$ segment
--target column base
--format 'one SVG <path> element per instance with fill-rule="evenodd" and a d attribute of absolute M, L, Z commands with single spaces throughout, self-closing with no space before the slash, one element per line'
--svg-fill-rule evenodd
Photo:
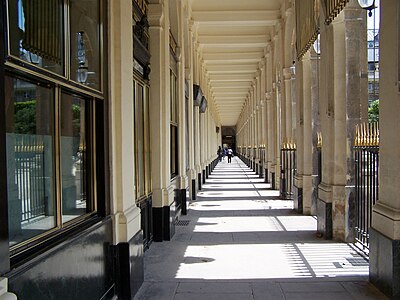
<path fill-rule="evenodd" d="M 176 203 L 174 202 L 168 206 L 160 207 L 153 207 L 153 240 L 156 242 L 161 242 L 164 240 L 170 241 L 175 233 L 175 229 L 176 211 Z"/>
<path fill-rule="evenodd" d="M 202 173 L 198 173 L 198 190 L 200 191 L 202 188 Z"/>
<path fill-rule="evenodd" d="M 326 203 L 320 199 L 318 199 L 317 204 L 317 232 L 323 235 L 325 239 L 332 239 L 332 203 Z"/>
<path fill-rule="evenodd" d="M 266 183 L 268 183 L 268 169 L 266 168 L 265 167 L 264 172 L 265 176 L 264 181 Z"/>
<path fill-rule="evenodd" d="M 144 265 L 143 242 L 143 238 L 142 231 L 140 231 L 128 242 L 119 243 L 119 244 L 115 246 L 116 252 L 116 292 L 119 299 L 132 299 L 139 289 L 144 280 Z"/>
<path fill-rule="evenodd" d="M 271 172 L 271 189 L 274 190 L 276 189 L 275 177 L 275 173 L 273 172 Z"/>
<path fill-rule="evenodd" d="M 188 191 L 185 189 L 180 189 L 177 191 L 178 195 L 178 202 L 180 203 L 181 207 L 181 214 L 183 215 L 187 215 L 187 207 L 188 197 L 189 199 Z"/>
<path fill-rule="evenodd" d="M 298 213 L 303 214 L 303 188 L 295 187 L 294 189 L 295 193 L 294 198 L 294 208 Z"/>
<path fill-rule="evenodd" d="M 370 244 L 369 259 L 370 265 L 369 274 L 370 282 L 374 285 L 391 299 L 400 299 L 400 240 L 392 240 L 370 227 Z"/>
<path fill-rule="evenodd" d="M 191 189 L 192 195 L 192 200 L 196 200 L 196 180 L 194 179 L 192 179 L 192 191 Z"/>
<path fill-rule="evenodd" d="M 206 166 L 205 173 L 205 179 L 208 179 L 209 175 L 209 166 Z"/>
<path fill-rule="evenodd" d="M 205 184 L 206 180 L 206 170 L 203 169 L 202 172 L 202 183 Z"/>

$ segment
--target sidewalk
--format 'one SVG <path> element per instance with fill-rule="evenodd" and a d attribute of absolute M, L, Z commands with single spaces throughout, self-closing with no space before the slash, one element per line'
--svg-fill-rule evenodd
<path fill-rule="evenodd" d="M 153 243 L 145 255 L 145 282 L 134 299 L 172 299 L 177 300 L 216 299 L 220 300 L 255 299 L 387 299 L 368 282 L 368 262 L 353 245 L 324 240 L 316 237 L 316 217 L 299 215 L 293 211 L 293 201 L 280 200 L 278 191 L 273 191 L 238 158 L 234 157 L 229 165 L 226 159 L 218 164 L 197 196 L 197 200 L 190 203 L 187 216 L 181 216 L 177 225 L 175 235 L 170 242 Z"/>

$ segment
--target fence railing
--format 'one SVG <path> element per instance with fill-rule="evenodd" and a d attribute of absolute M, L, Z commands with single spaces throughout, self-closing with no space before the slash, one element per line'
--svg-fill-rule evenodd
<path fill-rule="evenodd" d="M 369 249 L 369 227 L 371 226 L 372 218 L 372 206 L 378 201 L 379 181 L 379 128 L 377 123 L 371 123 L 367 124 L 362 124 L 356 127 L 356 133 L 354 150 L 355 156 L 355 190 L 356 212 L 356 218 L 355 237 L 356 241 L 360 243 L 364 249 Z"/>
<path fill-rule="evenodd" d="M 21 221 L 24 222 L 45 214 L 47 201 L 45 199 L 45 155 L 43 143 L 37 141 L 33 138 L 18 136 L 15 141 L 15 180 L 18 191 L 18 197 L 21 202 Z"/>
<path fill-rule="evenodd" d="M 296 146 L 294 142 L 285 142 L 282 146 L 280 156 L 280 165 L 281 169 L 280 186 L 280 195 L 285 199 L 294 199 L 294 180 L 296 169 Z"/>

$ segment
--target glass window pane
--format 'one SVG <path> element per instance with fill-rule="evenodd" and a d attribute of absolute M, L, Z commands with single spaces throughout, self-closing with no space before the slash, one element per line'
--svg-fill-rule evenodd
<path fill-rule="evenodd" d="M 151 150 L 150 139 L 150 125 L 149 104 L 149 90 L 148 86 L 145 87 L 144 101 L 144 105 L 145 127 L 145 157 L 146 165 L 145 163 L 146 185 L 146 193 L 150 193 L 152 189 L 151 182 L 151 155 L 150 148 Z"/>
<path fill-rule="evenodd" d="M 41 87 L 26 81 L 6 76 L 5 82 L 6 122 L 7 174 L 8 205 L 9 215 L 9 238 L 11 246 L 34 237 L 50 229 L 55 227 L 55 200 L 53 188 L 54 179 L 53 174 L 53 89 Z"/>
<path fill-rule="evenodd" d="M 143 99 L 143 94 L 144 90 L 142 85 L 138 84 L 135 86 L 137 87 L 135 103 L 136 123 L 135 121 L 136 133 L 136 164 L 137 188 L 139 197 L 145 195 L 145 183 L 144 160 L 144 122 Z"/>
<path fill-rule="evenodd" d="M 63 4 L 62 0 L 33 1 L 23 0 L 8 0 L 9 16 L 9 25 L 10 53 L 15 56 L 23 60 L 58 74 L 63 74 L 64 70 L 64 55 Z"/>
<path fill-rule="evenodd" d="M 100 48 L 100 9 L 98 0 L 70 0 L 70 6 L 71 54 L 71 80 L 79 82 L 95 89 L 100 89 L 101 85 L 100 62 L 100 57 L 101 53 Z"/>
<path fill-rule="evenodd" d="M 61 161 L 62 199 L 62 220 L 64 224 L 72 219 L 89 212 L 91 208 L 88 202 L 89 162 L 87 147 L 88 121 L 86 118 L 86 112 L 89 102 L 77 96 L 63 93 L 61 101 L 61 139 L 60 143 L 61 147 L 60 152 Z"/>

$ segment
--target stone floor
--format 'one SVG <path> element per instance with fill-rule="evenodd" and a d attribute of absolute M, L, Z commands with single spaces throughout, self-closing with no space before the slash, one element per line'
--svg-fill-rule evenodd
<path fill-rule="evenodd" d="M 368 260 L 354 245 L 319 239 L 316 234 L 316 217 L 299 215 L 293 211 L 293 202 L 279 199 L 279 193 L 269 189 L 269 185 L 265 183 L 240 160 L 235 156 L 230 164 L 225 160 L 218 164 L 197 196 L 197 200 L 190 203 L 187 216 L 181 216 L 176 227 L 176 233 L 171 241 L 160 243 L 153 243 L 145 255 L 145 282 L 134 299 L 219 299 L 291 299 L 387 299 L 368 282 Z"/>

